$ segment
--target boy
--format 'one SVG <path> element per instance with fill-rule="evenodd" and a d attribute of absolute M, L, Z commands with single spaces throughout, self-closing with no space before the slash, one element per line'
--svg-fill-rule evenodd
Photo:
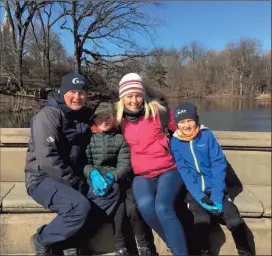
<path fill-rule="evenodd" d="M 112 216 L 114 220 L 114 225 L 115 255 L 129 255 L 123 230 L 123 222 L 125 218 L 125 211 L 127 211 L 130 218 L 133 230 L 137 239 L 139 255 L 153 255 L 153 250 L 151 250 L 144 231 L 146 225 L 143 221 L 138 211 L 133 198 L 132 189 L 125 189 L 123 185 L 127 182 L 127 178 L 131 177 L 132 173 L 130 162 L 130 152 L 129 147 L 122 134 L 118 133 L 118 128 L 116 123 L 114 107 L 111 103 L 101 102 L 96 109 L 94 114 L 91 118 L 92 125 L 91 127 L 92 135 L 86 151 L 89 164 L 85 166 L 84 173 L 88 181 L 90 187 L 91 195 L 87 195 L 99 209 L 108 216 Z"/>
<path fill-rule="evenodd" d="M 217 216 L 225 221 L 227 227 L 231 232 L 239 255 L 253 255 L 247 239 L 244 222 L 239 213 L 237 208 L 230 198 L 226 191 L 226 184 L 225 179 L 227 166 L 225 157 L 219 144 L 211 131 L 206 128 L 199 125 L 199 121 L 197 109 L 193 104 L 188 102 L 183 104 L 178 105 L 175 110 L 175 122 L 177 129 L 171 140 L 171 149 L 174 155 L 180 173 L 188 190 L 187 201 L 189 210 L 193 213 L 194 221 L 194 233 L 198 236 L 196 240 L 196 247 L 198 247 L 198 254 L 205 255 L 211 255 L 210 249 L 208 243 L 208 238 L 207 234 L 210 224 L 210 219 L 211 215 Z"/>

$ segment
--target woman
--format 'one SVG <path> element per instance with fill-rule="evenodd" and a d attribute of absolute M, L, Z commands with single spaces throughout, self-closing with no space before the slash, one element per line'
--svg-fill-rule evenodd
<path fill-rule="evenodd" d="M 187 255 L 187 249 L 185 237 L 182 226 L 176 215 L 174 208 L 174 202 L 177 195 L 183 186 L 183 182 L 179 174 L 173 157 L 170 151 L 168 139 L 161 126 L 159 115 L 159 111 L 170 111 L 169 129 L 174 132 L 176 128 L 173 118 L 173 114 L 170 110 L 166 109 L 157 101 L 150 101 L 146 96 L 142 78 L 137 74 L 131 73 L 124 76 L 119 83 L 119 101 L 117 104 L 117 120 L 121 125 L 122 131 L 130 147 L 132 168 L 136 176 L 133 182 L 133 192 L 138 207 L 147 224 L 158 233 L 161 238 L 166 242 L 174 255 Z"/>
<path fill-rule="evenodd" d="M 85 151 L 90 136 L 89 119 L 91 115 L 91 111 L 85 105 L 87 97 L 88 82 L 85 77 L 77 73 L 69 73 L 63 77 L 60 90 L 49 96 L 46 106 L 41 109 L 31 120 L 31 135 L 29 141 L 29 148 L 27 154 L 25 173 L 26 188 L 29 195 L 37 202 L 52 211 L 58 214 L 50 223 L 39 228 L 36 234 L 31 237 L 31 242 L 36 252 L 36 255 L 52 255 L 52 245 L 59 244 L 73 237 L 82 228 L 86 221 L 88 215 L 93 212 L 89 201 L 84 195 L 87 191 L 83 192 L 86 182 L 83 174 L 83 170 L 85 163 Z M 65 255 L 77 255 L 77 248 L 70 248 L 64 251 Z"/>

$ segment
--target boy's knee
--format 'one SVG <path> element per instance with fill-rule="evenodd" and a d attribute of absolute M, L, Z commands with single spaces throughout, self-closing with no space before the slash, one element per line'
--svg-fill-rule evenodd
<path fill-rule="evenodd" d="M 227 220 L 226 219 L 226 224 L 227 228 L 231 231 L 233 231 L 244 222 L 242 218 L 238 215 L 237 216 L 230 218 Z"/>
<path fill-rule="evenodd" d="M 209 215 L 207 214 L 197 214 L 199 215 L 194 215 L 194 225 L 197 226 L 206 225 L 204 226 L 209 225 L 210 225 L 211 221 L 211 219 Z"/>
<path fill-rule="evenodd" d="M 139 210 L 136 205 L 135 206 L 127 207 L 126 209 L 128 217 L 132 219 L 138 219 L 140 218 L 140 214 Z"/>

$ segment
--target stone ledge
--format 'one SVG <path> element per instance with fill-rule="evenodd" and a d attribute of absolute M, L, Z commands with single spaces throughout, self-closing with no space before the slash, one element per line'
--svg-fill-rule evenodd
<path fill-rule="evenodd" d="M 266 217 L 271 217 L 271 201 L 269 201 L 269 196 L 265 194 L 271 191 L 271 187 L 263 186 L 244 186 L 243 188 L 239 187 L 233 187 L 229 188 L 230 197 L 234 197 L 234 201 L 243 217 L 261 217 L 264 213 Z M 13 213 L 30 213 L 47 212 L 51 212 L 47 209 L 45 209 L 37 203 L 27 194 L 24 182 L 1 182 L 1 188 L 3 184 L 6 188 L 10 188 L 6 194 L 2 201 L 2 212 Z M 270 208 L 270 215 L 269 212 L 269 206 Z"/>
<path fill-rule="evenodd" d="M 0 239 L 1 249 L 1 255 L 23 255 L 21 254 L 33 255 L 33 252 L 30 246 L 29 241 L 30 236 L 42 225 L 48 223 L 53 219 L 55 215 L 51 213 L 40 213 L 36 214 L 25 213 L 21 214 L 0 214 L 1 235 Z M 245 222 L 251 231 L 255 242 L 256 255 L 271 255 L 271 219 L 253 218 L 244 218 Z M 231 233 L 223 226 L 212 227 L 214 228 L 209 237 L 214 255 L 237 255 L 235 245 L 231 236 Z M 98 254 L 109 255 L 114 251 L 112 227 L 110 224 L 105 224 L 93 238 L 89 241 L 89 247 Z M 155 244 L 160 255 L 168 255 L 164 242 L 154 233 L 155 237 Z"/>
<path fill-rule="evenodd" d="M 271 217 L 271 186 L 264 186 L 248 185 L 243 186 L 246 187 L 255 197 L 259 199 L 262 204 L 262 206 L 264 210 L 263 216 L 266 217 Z"/>
<path fill-rule="evenodd" d="M 24 182 L 15 182 L 13 187 L 10 191 L 8 195 L 3 199 L 2 204 L 2 211 L 5 212 L 50 212 L 50 210 L 46 209 L 44 209 L 44 207 L 37 203 L 27 194 Z M 11 184 L 13 183 L 8 183 Z"/>
<path fill-rule="evenodd" d="M 228 131 L 213 131 L 218 140 L 221 146 L 234 146 L 265 147 L 271 147 L 271 134 L 268 132 L 250 132 Z M 0 143 L 27 143 L 30 135 L 30 128 L 1 128 L 0 135 Z"/>
<path fill-rule="evenodd" d="M 14 183 L 6 182 L 5 183 L 1 182 L 0 185 L 0 207 L 2 207 L 2 202 L 5 197 L 12 189 L 15 185 Z"/>

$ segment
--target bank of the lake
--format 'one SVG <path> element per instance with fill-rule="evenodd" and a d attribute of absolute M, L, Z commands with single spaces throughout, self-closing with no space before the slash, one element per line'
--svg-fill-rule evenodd
<path fill-rule="evenodd" d="M 212 98 L 199 99 L 193 98 L 170 98 L 168 101 L 171 108 L 174 108 L 177 104 L 188 101 L 192 102 L 197 106 L 200 116 L 200 121 L 211 129 L 219 131 L 238 131 L 261 132 L 271 132 L 271 101 L 269 100 L 248 99 Z M 40 107 L 40 102 L 33 103 L 37 105 L 33 110 L 27 111 L 23 111 L 20 113 L 0 113 L 0 122 L 2 128 L 25 128 L 29 127 L 29 122 L 32 117 Z M 1 102 L 0 104 L 0 110 L 1 108 Z"/>

